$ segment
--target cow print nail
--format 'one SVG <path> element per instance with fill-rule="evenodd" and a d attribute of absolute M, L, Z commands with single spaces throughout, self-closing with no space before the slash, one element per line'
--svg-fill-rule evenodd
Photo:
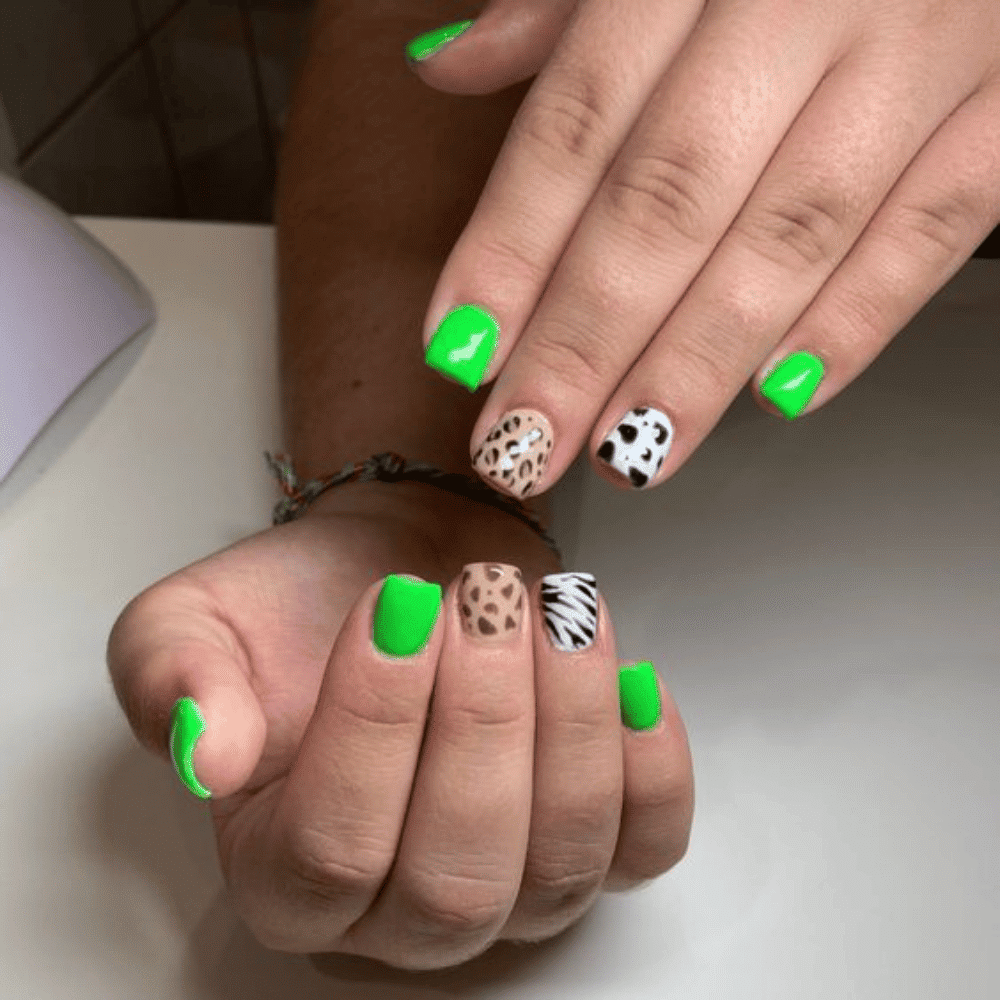
<path fill-rule="evenodd" d="M 638 407 L 625 414 L 597 451 L 597 457 L 628 478 L 634 488 L 643 488 L 658 473 L 671 446 L 673 437 L 673 426 L 667 415 L 651 407 Z"/>

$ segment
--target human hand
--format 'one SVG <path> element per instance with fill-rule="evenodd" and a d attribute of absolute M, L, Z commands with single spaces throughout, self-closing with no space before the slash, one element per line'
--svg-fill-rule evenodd
<path fill-rule="evenodd" d="M 427 354 L 429 364 L 470 387 L 497 378 L 471 435 L 472 462 L 484 481 L 518 497 L 545 491 L 556 482 L 588 439 L 592 465 L 608 481 L 641 488 L 660 484 L 688 458 L 750 377 L 757 403 L 790 419 L 824 405 L 859 374 L 966 260 L 1000 219 L 1000 6 L 996 0 L 700 0 L 562 0 L 541 4 L 492 3 L 468 30 L 414 67 L 426 84 L 451 93 L 485 94 L 541 71 L 519 110 L 473 214 L 441 273 L 425 319 L 425 349 L 446 314 L 450 320 Z M 494 354 L 495 323 L 463 304 L 482 306 L 500 325 Z"/>
<path fill-rule="evenodd" d="M 633 683 L 646 680 L 647 709 L 660 699 L 660 722 L 643 731 L 625 730 L 619 710 L 618 667 L 612 623 L 601 598 L 596 640 L 589 648 L 564 653 L 551 646 L 538 606 L 540 581 L 524 591 L 513 567 L 506 569 L 511 595 L 497 600 L 516 618 L 519 593 L 524 615 L 510 642 L 493 643 L 466 635 L 456 603 L 463 577 L 453 580 L 440 607 L 440 586 L 427 584 L 417 594 L 429 639 L 414 655 L 385 656 L 373 647 L 373 621 L 384 575 L 405 566 L 431 580 L 467 556 L 471 539 L 499 540 L 524 569 L 523 583 L 553 572 L 554 558 L 537 536 L 506 514 L 469 502 L 443 509 L 423 495 L 411 510 L 373 520 L 313 509 L 299 520 L 259 533 L 171 575 L 142 593 L 124 609 L 109 637 L 108 662 L 117 695 L 139 740 L 161 759 L 170 760 L 171 709 L 181 696 L 196 700 L 205 726 L 173 744 L 174 756 L 207 788 L 222 869 L 235 909 L 262 945 L 288 952 L 338 952 L 368 956 L 405 969 L 440 968 L 470 959 L 498 939 L 542 940 L 562 931 L 590 908 L 601 889 L 629 888 L 670 868 L 685 852 L 692 816 L 692 771 L 684 730 L 675 706 L 652 671 L 625 671 Z M 483 580 L 483 594 L 462 593 L 497 623 Z M 400 604 L 389 630 L 407 624 L 407 610 Z M 403 597 L 414 588 L 395 578 Z"/>

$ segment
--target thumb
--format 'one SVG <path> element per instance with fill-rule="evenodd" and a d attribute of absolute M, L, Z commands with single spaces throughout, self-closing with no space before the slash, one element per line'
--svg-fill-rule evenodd
<path fill-rule="evenodd" d="M 483 95 L 493 93 L 534 76 L 546 63 L 577 4 L 577 0 L 492 0 L 477 19 L 434 30 L 412 40 L 406 47 L 407 60 L 419 77 L 432 88 L 448 93 L 464 95 Z M 467 22 L 470 26 L 456 33 Z"/>
<path fill-rule="evenodd" d="M 201 799 L 226 797 L 243 787 L 258 765 L 266 737 L 266 719 L 239 660 L 239 643 L 233 641 L 230 630 L 194 598 L 169 588 L 141 593 L 122 611 L 109 636 L 106 658 L 115 693 L 138 740 L 152 752 L 172 764 L 183 784 Z"/>

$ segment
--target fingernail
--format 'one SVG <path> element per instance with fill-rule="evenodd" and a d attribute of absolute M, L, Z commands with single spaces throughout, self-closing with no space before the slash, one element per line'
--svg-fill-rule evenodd
<path fill-rule="evenodd" d="M 171 714 L 171 726 L 169 740 L 169 748 L 173 766 L 184 785 L 195 795 L 205 800 L 211 797 L 211 792 L 199 782 L 195 774 L 192 762 L 194 746 L 205 730 L 205 721 L 200 709 L 192 697 L 182 697 L 174 704 Z"/>
<path fill-rule="evenodd" d="M 540 481 L 551 454 L 554 438 L 550 422 L 541 414 L 531 409 L 516 409 L 505 414 L 488 432 L 482 444 L 474 454 L 472 464 L 477 473 L 492 486 L 517 498 L 527 496 Z"/>
<path fill-rule="evenodd" d="M 673 438 L 673 425 L 667 415 L 652 407 L 637 407 L 623 415 L 614 429 L 606 438 L 596 453 L 599 458 L 629 479 L 633 487 L 642 488 L 658 473 L 671 447 Z"/>
<path fill-rule="evenodd" d="M 420 61 L 429 57 L 434 54 L 465 31 L 473 24 L 475 20 L 468 20 L 443 26 L 418 36 L 410 41 L 406 46 L 406 57 L 414 61 Z"/>
<path fill-rule="evenodd" d="M 596 634 L 598 619 L 598 608 L 596 578 L 588 573 L 570 572 L 543 576 L 540 594 L 541 606 L 548 635 L 555 649 L 568 652 L 588 648 L 593 642 Z"/>
<path fill-rule="evenodd" d="M 441 607 L 442 593 L 440 584 L 410 579 L 399 575 L 391 574 L 386 577 L 376 603 L 373 616 L 373 643 L 381 653 L 393 656 L 411 656 L 424 648 L 432 632 Z"/>
<path fill-rule="evenodd" d="M 510 641 L 520 635 L 524 604 L 522 574 L 516 566 L 498 563 L 482 562 L 469 564 L 464 567 L 458 598 L 460 615 L 464 632 L 474 639 L 495 643 Z"/>
<path fill-rule="evenodd" d="M 623 721 L 631 730 L 645 730 L 653 728 L 659 721 L 661 714 L 660 696 L 655 671 L 650 661 L 643 661 L 619 669 L 619 686 L 621 713 Z"/>
<path fill-rule="evenodd" d="M 499 340 L 499 326 L 494 317 L 478 306 L 467 304 L 453 309 L 444 317 L 428 345 L 425 355 L 426 364 L 448 377 L 464 385 L 472 392 L 477 389 L 489 365 Z"/>
<path fill-rule="evenodd" d="M 808 404 L 815 392 L 824 374 L 824 367 L 820 358 L 807 352 L 797 352 L 788 356 L 764 379 L 760 386 L 761 394 L 776 406 L 788 420 L 794 419 Z"/>

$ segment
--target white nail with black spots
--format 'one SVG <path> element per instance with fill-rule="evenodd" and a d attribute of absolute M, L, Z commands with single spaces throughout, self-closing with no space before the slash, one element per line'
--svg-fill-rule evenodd
<path fill-rule="evenodd" d="M 596 578 L 590 573 L 568 572 L 547 575 L 542 578 L 540 598 L 544 620 L 552 643 L 558 650 L 570 652 L 586 648 L 593 643 L 597 631 L 598 617 Z"/>
<path fill-rule="evenodd" d="M 630 480 L 633 487 L 642 488 L 658 473 L 670 449 L 673 438 L 673 426 L 667 415 L 651 407 L 638 407 L 625 414 L 597 451 L 597 456 Z"/>

